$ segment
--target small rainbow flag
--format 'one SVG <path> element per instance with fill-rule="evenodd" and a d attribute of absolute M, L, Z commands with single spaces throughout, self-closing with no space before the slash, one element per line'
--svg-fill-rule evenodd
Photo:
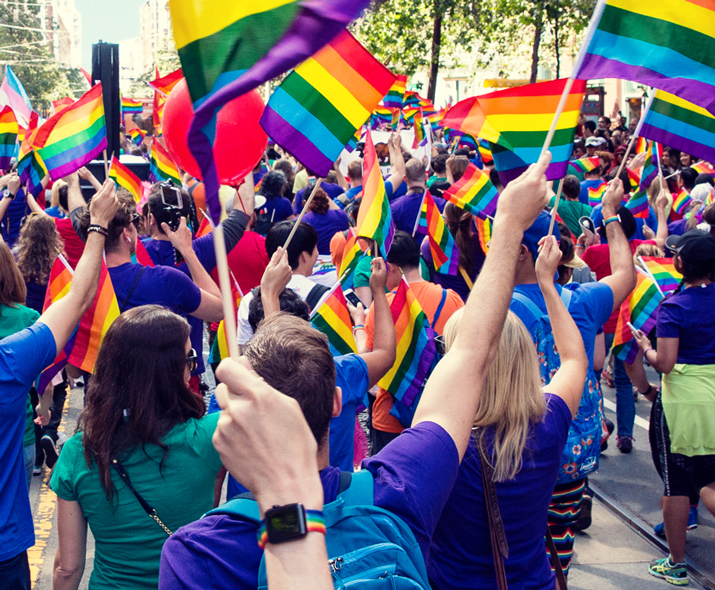
<path fill-rule="evenodd" d="M 158 67 L 156 71 L 157 79 L 147 83 L 151 88 L 167 97 L 173 89 L 184 77 L 182 69 L 180 68 L 165 76 L 159 77 Z"/>
<path fill-rule="evenodd" d="M 32 146 L 36 149 L 52 180 L 55 181 L 76 171 L 107 149 L 107 139 L 101 82 L 94 86 L 72 105 L 53 116 L 42 125 L 32 139 Z"/>
<path fill-rule="evenodd" d="M 195 236 L 196 238 L 203 237 L 207 235 L 212 232 L 215 228 L 214 224 L 213 224 L 208 215 L 204 215 Z"/>
<path fill-rule="evenodd" d="M 588 190 L 589 206 L 594 207 L 597 205 L 601 204 L 602 199 L 605 192 L 608 186 L 607 182 L 602 182 L 601 184 L 595 187 L 589 187 Z"/>
<path fill-rule="evenodd" d="M 363 195 L 357 221 L 357 236 L 370 239 L 376 241 L 379 247 L 381 257 L 386 258 L 391 246 L 395 231 L 390 208 L 378 159 L 370 132 L 367 132 L 365 140 L 365 147 L 363 161 Z"/>
<path fill-rule="evenodd" d="M 396 332 L 397 350 L 396 360 L 389 372 L 377 383 L 381 388 L 391 393 L 397 403 L 408 409 L 418 401 L 436 355 L 434 340 L 434 332 L 422 308 L 403 277 L 391 303 L 390 308 Z"/>
<path fill-rule="evenodd" d="M 479 216 L 475 218 L 475 224 L 477 229 L 480 246 L 485 255 L 488 253 L 489 247 L 489 243 L 491 239 L 493 226 L 492 221 L 488 218 Z"/>
<path fill-rule="evenodd" d="M 343 31 L 331 42 L 296 68 L 273 93 L 260 120 L 263 128 L 277 143 L 297 157 L 301 163 L 320 176 L 326 176 L 349 141 L 370 116 L 395 81 L 395 76 L 368 52 L 348 31 Z M 386 122 L 391 122 L 391 111 Z"/>
<path fill-rule="evenodd" d="M 453 203 L 460 208 L 470 211 L 473 216 L 481 212 L 492 217 L 496 210 L 496 205 L 499 194 L 496 188 L 490 180 L 489 174 L 482 171 L 475 164 L 470 163 L 462 177 L 443 194 L 443 198 Z"/>
<path fill-rule="evenodd" d="M 116 185 L 124 188 L 132 194 L 136 203 L 140 201 L 144 193 L 142 184 L 139 178 L 126 166 L 120 162 L 118 158 L 112 157 L 109 169 L 109 177 L 115 181 Z"/>
<path fill-rule="evenodd" d="M 358 352 L 352 330 L 352 321 L 340 283 L 336 283 L 330 291 L 326 293 L 311 314 L 310 319 L 313 326 L 321 332 L 327 335 L 332 355 L 339 356 Z"/>
<path fill-rule="evenodd" d="M 647 257 L 641 257 L 640 260 L 646 267 L 660 288 L 663 294 L 667 294 L 677 289 L 683 277 L 675 268 L 674 263 L 672 258 Z"/>
<path fill-rule="evenodd" d="M 625 207 L 630 210 L 634 217 L 646 219 L 649 214 L 649 204 L 647 192 L 641 189 L 638 189 L 631 192 L 629 200 L 626 202 Z"/>
<path fill-rule="evenodd" d="M 582 179 L 586 173 L 589 173 L 599 166 L 599 160 L 597 156 L 585 157 L 575 160 L 569 161 L 568 172 L 569 174 L 573 174 Z"/>
<path fill-rule="evenodd" d="M 647 191 L 654 179 L 658 176 L 660 168 L 660 161 L 662 157 L 662 147 L 657 141 L 648 141 L 647 151 L 648 149 L 650 152 L 650 157 L 647 157 L 642 170 L 639 186 L 643 191 Z"/>
<path fill-rule="evenodd" d="M 339 271 L 339 281 L 344 289 L 352 288 L 354 284 L 354 271 L 363 253 L 354 228 L 351 228 L 345 245 L 343 251 L 343 255 Z"/>
<path fill-rule="evenodd" d="M 674 198 L 672 208 L 674 212 L 681 216 L 685 214 L 692 200 L 689 193 L 684 186 Z"/>
<path fill-rule="evenodd" d="M 142 102 L 131 98 L 126 98 L 122 97 L 122 117 L 129 115 L 136 114 L 141 114 L 143 110 Z"/>
<path fill-rule="evenodd" d="M 638 137 L 635 144 L 634 149 L 634 154 L 639 154 L 645 152 L 648 148 L 648 140 L 642 137 Z"/>
<path fill-rule="evenodd" d="M 627 174 L 629 179 L 630 187 L 625 187 L 625 189 L 629 189 L 628 192 L 632 193 L 637 190 L 639 186 L 641 181 L 641 177 L 639 173 L 635 170 L 629 169 L 631 168 L 626 168 Z"/>
<path fill-rule="evenodd" d="M 413 142 L 412 149 L 415 149 L 425 143 L 425 136 L 426 138 L 425 130 L 423 122 L 423 114 L 421 108 L 414 117 L 413 124 L 414 137 Z"/>
<path fill-rule="evenodd" d="M 177 186 L 181 187 L 181 180 L 179 171 L 168 152 L 157 139 L 153 139 L 150 157 L 150 175 L 154 182 L 171 181 Z"/>
<path fill-rule="evenodd" d="M 38 130 L 38 115 L 33 111 L 31 114 L 27 130 L 24 138 L 21 144 L 18 157 L 17 172 L 19 174 L 21 181 L 32 195 L 37 198 L 43 189 L 42 185 L 42 181 L 47 172 L 41 160 L 31 145 L 31 142 Z M 41 198 L 37 203 L 43 206 L 43 201 Z"/>
<path fill-rule="evenodd" d="M 459 250 L 431 194 L 427 190 L 423 198 L 419 226 L 426 230 L 428 237 L 435 270 L 443 274 L 456 275 L 459 267 Z"/>
<path fill-rule="evenodd" d="M 715 175 L 715 168 L 708 162 L 704 161 L 700 161 L 690 166 L 699 174 L 706 174 Z"/>
<path fill-rule="evenodd" d="M 229 357 L 228 338 L 225 327 L 225 321 L 221 320 L 218 327 L 216 335 L 211 347 L 209 359 L 209 363 L 219 363 L 224 359 Z M 232 300 L 234 303 L 234 315 L 236 315 L 238 308 L 243 297 L 240 287 L 232 272 L 231 274 L 231 284 Z M 237 337 L 234 333 L 233 338 Z"/>
<path fill-rule="evenodd" d="M 13 155 L 14 155 L 19 131 L 19 126 L 14 112 L 11 107 L 5 106 L 0 113 L 0 169 L 5 170 L 9 169 Z"/>
<path fill-rule="evenodd" d="M 383 99 L 382 104 L 385 107 L 389 108 L 402 109 L 406 88 L 407 76 L 403 75 L 397 75 L 395 81 Z"/>
<path fill-rule="evenodd" d="M 147 132 L 138 128 L 133 128 L 135 129 L 130 129 L 127 133 L 131 138 L 133 143 L 137 145 L 137 146 L 141 144 L 143 140 L 147 133 Z"/>

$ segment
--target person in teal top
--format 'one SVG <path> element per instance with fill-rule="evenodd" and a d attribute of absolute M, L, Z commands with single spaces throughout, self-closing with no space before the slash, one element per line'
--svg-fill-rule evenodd
<path fill-rule="evenodd" d="M 66 442 L 51 479 L 51 487 L 58 497 L 59 546 L 55 561 L 54 589 L 78 589 L 84 569 L 88 523 L 95 540 L 94 568 L 89 581 L 89 590 L 157 589 L 161 550 L 170 533 L 196 520 L 213 507 L 214 484 L 222 464 L 211 442 L 220 413 L 206 416 L 203 400 L 189 389 L 190 372 L 196 364 L 196 353 L 190 346 L 190 328 L 185 319 L 160 306 L 146 305 L 126 311 L 111 325 L 100 348 L 93 377 L 89 384 L 78 424 L 78 433 Z M 160 523 L 148 514 L 135 493 L 154 509 Z"/>

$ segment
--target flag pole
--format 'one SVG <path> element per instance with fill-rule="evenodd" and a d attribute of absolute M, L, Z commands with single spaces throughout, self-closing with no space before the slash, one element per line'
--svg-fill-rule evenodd
<path fill-rule="evenodd" d="M 239 360 L 237 337 L 236 316 L 234 312 L 230 283 L 226 249 L 222 225 L 219 224 L 214 231 L 214 246 L 215 250 L 224 315 L 225 329 L 227 336 L 227 340 L 229 353 L 229 357 L 234 360 Z"/>
<path fill-rule="evenodd" d="M 292 240 L 297 229 L 309 207 L 315 195 L 323 180 L 323 178 L 319 178 L 316 183 L 309 197 L 306 201 L 301 212 L 294 225 L 283 247 L 284 250 L 287 250 L 289 245 Z"/>
<path fill-rule="evenodd" d="M 552 209 L 551 214 L 551 219 L 549 229 L 547 236 L 551 236 L 552 235 L 558 209 L 562 192 L 563 185 L 564 183 L 564 179 L 561 179 L 561 182 L 557 191 L 555 203 Z"/>
<path fill-rule="evenodd" d="M 624 167 L 626 163 L 628 156 L 630 153 L 635 141 L 639 137 L 635 132 L 628 143 L 627 149 L 623 157 L 617 172 L 616 178 L 619 178 Z"/>
<path fill-rule="evenodd" d="M 109 175 L 108 166 L 107 155 L 107 151 L 105 148 L 103 151 L 104 164 L 105 178 L 105 182 Z"/>

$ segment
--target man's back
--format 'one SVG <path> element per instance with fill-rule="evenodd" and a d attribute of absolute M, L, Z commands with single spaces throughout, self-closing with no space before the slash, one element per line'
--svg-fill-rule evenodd
<path fill-rule="evenodd" d="M 405 231 L 410 234 L 425 233 L 419 231 L 415 232 L 415 227 L 417 219 L 419 215 L 424 193 L 422 192 L 408 192 L 407 194 L 392 201 L 390 205 L 394 223 L 397 230 Z M 441 213 L 443 211 L 446 203 L 441 197 L 433 197 L 436 204 Z"/>

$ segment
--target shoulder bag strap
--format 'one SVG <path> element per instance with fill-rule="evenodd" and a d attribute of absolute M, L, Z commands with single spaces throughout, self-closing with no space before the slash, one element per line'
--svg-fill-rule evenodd
<path fill-rule="evenodd" d="M 172 531 L 164 524 L 158 516 L 155 509 L 150 506 L 146 501 L 136 490 L 133 486 L 125 469 L 118 460 L 114 459 L 112 465 L 127 486 L 135 496 L 145 511 L 164 531 L 168 536 L 172 536 Z"/>
<path fill-rule="evenodd" d="M 469 276 L 464 268 L 460 265 L 458 269 L 468 288 L 471 291 L 473 287 L 474 283 Z"/>
<path fill-rule="evenodd" d="M 548 525 L 546 526 L 546 541 L 550 556 L 551 565 L 554 570 L 557 583 L 557 590 L 567 590 L 567 583 L 554 541 Z"/>
<path fill-rule="evenodd" d="M 135 278 L 135 279 L 127 295 L 124 300 L 120 309 L 120 315 L 124 311 L 131 297 L 134 292 L 145 269 L 142 265 L 141 267 Z"/>
<path fill-rule="evenodd" d="M 508 590 L 508 585 L 504 565 L 504 559 L 509 557 L 509 548 L 497 500 L 496 491 L 493 479 L 493 469 L 488 457 L 486 447 L 481 429 L 477 429 L 475 433 L 475 439 L 480 459 L 485 500 L 488 518 L 492 551 L 497 581 L 498 590 Z"/>
<path fill-rule="evenodd" d="M 441 300 L 435 312 L 432 324 L 432 328 L 435 329 L 440 317 L 447 299 L 447 289 L 442 288 L 442 295 Z"/>

